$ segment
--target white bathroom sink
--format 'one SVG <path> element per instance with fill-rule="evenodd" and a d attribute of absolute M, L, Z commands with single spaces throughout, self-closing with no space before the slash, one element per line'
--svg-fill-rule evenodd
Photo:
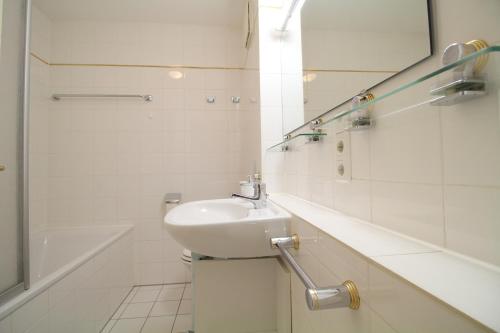
<path fill-rule="evenodd" d="M 221 258 L 233 258 L 258 257 L 276 255 L 276 250 L 271 249 L 269 241 L 271 237 L 279 237 L 288 235 L 290 219 L 290 214 L 268 201 L 266 208 L 255 209 L 252 203 L 244 199 L 232 198 L 226 199 L 199 201 L 182 204 L 168 212 L 164 221 L 169 232 L 179 243 L 194 252 L 203 255 Z"/>

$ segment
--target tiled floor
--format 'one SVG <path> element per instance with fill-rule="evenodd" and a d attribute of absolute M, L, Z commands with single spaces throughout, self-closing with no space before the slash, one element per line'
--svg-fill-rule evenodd
<path fill-rule="evenodd" d="M 174 284 L 170 285 L 139 286 L 134 288 L 120 306 L 102 331 L 102 333 L 171 333 L 188 332 L 191 328 L 192 323 L 191 298 L 191 284 Z"/>

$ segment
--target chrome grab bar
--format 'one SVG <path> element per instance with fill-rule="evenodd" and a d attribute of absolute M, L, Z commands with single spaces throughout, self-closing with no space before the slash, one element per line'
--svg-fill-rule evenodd
<path fill-rule="evenodd" d="M 354 310 L 358 309 L 360 305 L 360 297 L 356 286 L 353 282 L 348 280 L 339 286 L 323 287 L 317 287 L 311 278 L 300 266 L 288 250 L 290 248 L 298 249 L 300 242 L 297 234 L 289 237 L 280 237 L 271 239 L 271 247 L 279 250 L 281 256 L 290 266 L 306 287 L 305 295 L 307 304 L 310 310 L 318 310 L 349 307 Z"/>
<path fill-rule="evenodd" d="M 153 100 L 153 96 L 151 95 L 129 94 L 53 94 L 52 97 L 54 100 L 58 101 L 64 98 L 140 98 L 147 102 L 149 102 Z"/>

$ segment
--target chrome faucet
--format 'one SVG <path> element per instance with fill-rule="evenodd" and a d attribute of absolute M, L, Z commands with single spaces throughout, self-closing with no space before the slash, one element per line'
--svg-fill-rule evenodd
<path fill-rule="evenodd" d="M 253 204 L 255 209 L 258 209 L 266 207 L 267 203 L 267 199 L 266 186 L 265 184 L 254 180 L 253 185 L 254 195 L 252 196 L 246 196 L 239 194 L 233 193 L 231 197 L 235 197 L 244 199 L 248 200 Z"/>

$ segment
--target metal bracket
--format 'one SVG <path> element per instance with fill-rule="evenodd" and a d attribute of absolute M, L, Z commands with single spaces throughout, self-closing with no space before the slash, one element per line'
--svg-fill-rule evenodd
<path fill-rule="evenodd" d="M 355 284 L 349 280 L 338 286 L 322 287 L 318 287 L 304 270 L 300 266 L 288 250 L 290 248 L 298 249 L 300 245 L 300 241 L 297 234 L 287 237 L 283 237 L 271 238 L 271 247 L 279 250 L 281 256 L 290 266 L 302 281 L 306 287 L 305 295 L 307 304 L 310 310 L 319 310 L 337 308 L 343 308 L 348 307 L 354 310 L 359 309 L 360 305 L 360 300 L 359 293 Z"/>
<path fill-rule="evenodd" d="M 296 234 L 291 235 L 293 236 L 285 237 L 281 237 L 271 238 L 271 247 L 274 249 L 278 249 L 279 245 L 283 246 L 281 247 L 292 248 L 298 250 L 300 246 L 300 240 L 298 235 Z"/>
<path fill-rule="evenodd" d="M 182 194 L 180 193 L 166 193 L 164 197 L 164 200 L 165 204 L 180 204 L 182 200 Z"/>
<path fill-rule="evenodd" d="M 373 105 L 369 105 L 363 108 L 362 105 L 375 99 L 375 96 L 371 93 L 365 90 L 363 90 L 357 95 L 352 99 L 352 108 L 360 108 L 348 115 L 348 126 L 344 129 L 351 131 L 368 129 L 374 126 L 374 122 L 371 118 L 371 113 L 373 110 Z"/>
<path fill-rule="evenodd" d="M 467 62 L 462 65 L 455 68 L 452 72 L 451 78 L 439 83 L 430 91 L 431 95 L 436 95 L 437 97 L 430 101 L 430 104 L 434 106 L 448 106 L 456 104 L 483 96 L 487 94 L 486 86 L 487 82 L 485 78 L 481 73 L 488 60 L 488 56 L 481 56 L 472 61 Z M 473 40 L 466 43 L 454 43 L 448 46 L 443 53 L 442 60 L 443 66 L 459 60 L 467 56 L 484 48 L 488 47 L 488 43 L 482 40 Z"/>

